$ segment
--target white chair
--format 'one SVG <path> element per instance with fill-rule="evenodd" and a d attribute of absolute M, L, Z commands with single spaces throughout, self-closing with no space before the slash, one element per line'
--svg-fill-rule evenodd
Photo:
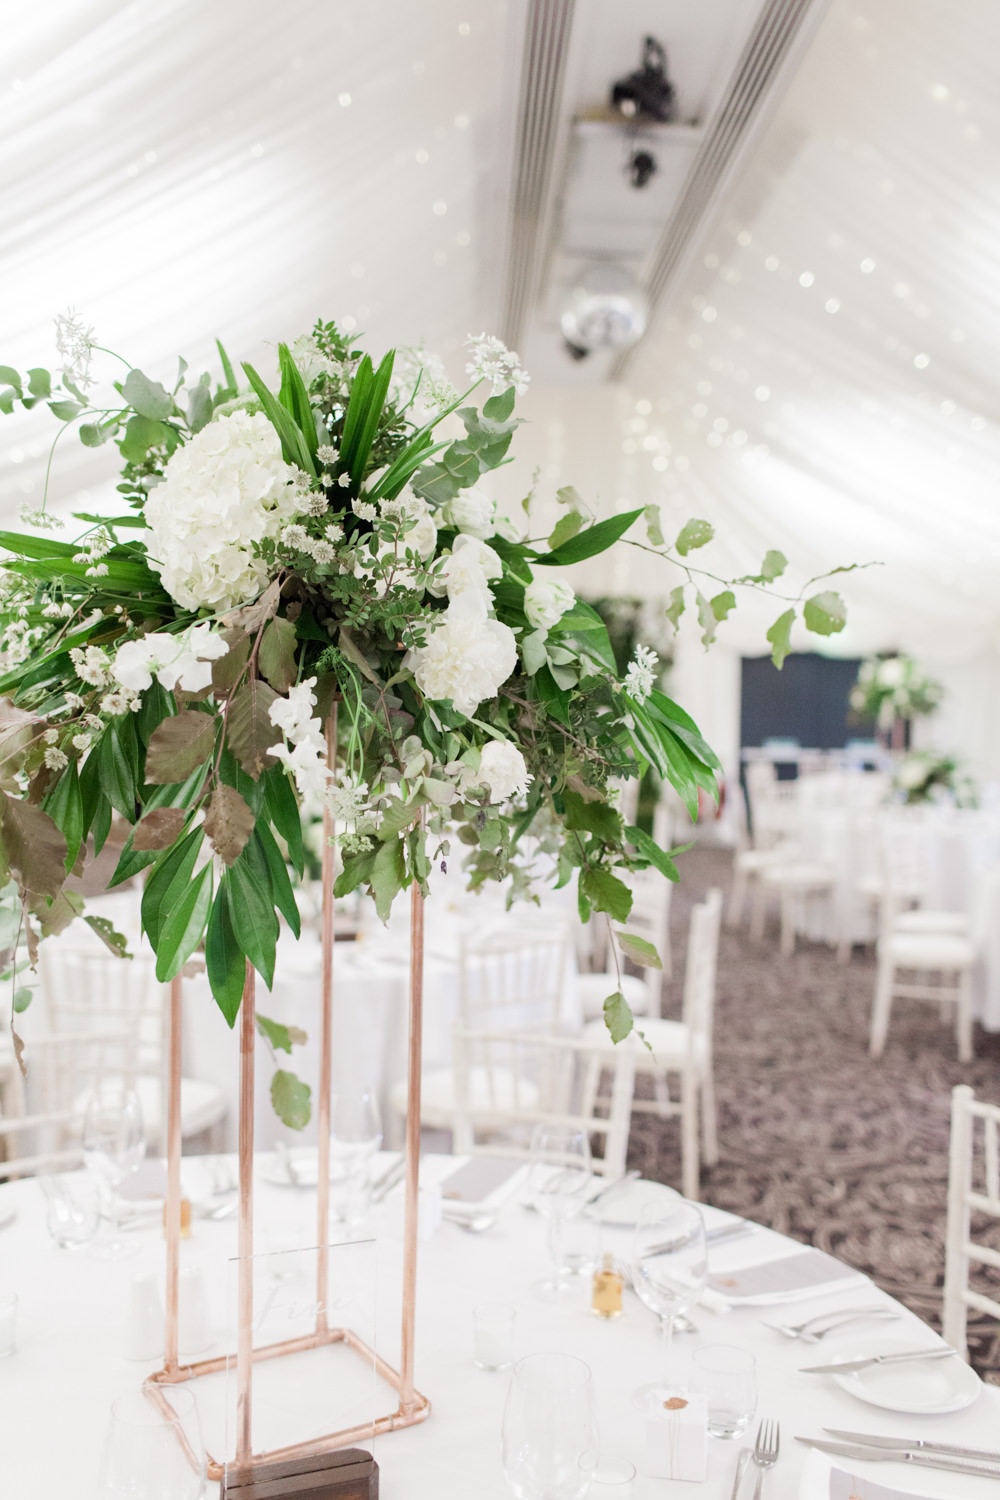
<path fill-rule="evenodd" d="M 597 1079 L 600 1070 L 610 1067 L 606 1051 L 582 1039 L 539 1035 L 533 1032 L 476 1031 L 456 1024 L 453 1032 L 455 1093 L 454 1152 L 528 1157 L 532 1130 L 540 1123 L 579 1129 L 603 1139 L 603 1152 L 592 1159 L 595 1173 L 613 1178 L 621 1177 L 625 1170 L 634 1075 L 634 1054 L 630 1048 L 619 1048 L 610 1062 L 613 1075 L 607 1114 L 601 1113 L 606 1097 L 598 1094 Z"/>
<path fill-rule="evenodd" d="M 134 1036 L 136 1047 L 136 1091 L 140 1100 L 148 1139 L 153 1149 L 165 1150 L 165 1116 L 168 1008 L 165 1002 L 166 988 L 156 981 L 154 955 L 141 949 L 130 959 L 121 959 L 88 945 L 54 937 L 40 946 L 41 987 L 53 1032 L 127 1029 Z M 201 1080 L 184 1077 L 181 1084 L 181 1137 L 187 1140 L 219 1129 L 228 1111 L 222 1089 Z"/>
<path fill-rule="evenodd" d="M 89 1031 L 73 1033 L 45 1034 L 29 1038 L 25 1047 L 26 1081 L 18 1074 L 17 1085 L 5 1090 L 3 1111 L 0 1115 L 0 1177 L 17 1177 L 78 1166 L 83 1158 L 78 1133 L 82 1120 L 82 1101 L 90 1090 L 97 1090 L 108 1097 L 135 1084 L 135 1042 L 131 1033 Z"/>
<path fill-rule="evenodd" d="M 619 988 L 635 1015 L 660 1015 L 663 982 L 670 976 L 670 940 L 669 917 L 673 884 L 654 867 L 623 876 L 632 893 L 633 905 L 624 927 L 651 942 L 661 959 L 663 969 L 646 968 L 640 976 L 624 973 L 625 955 L 619 954 L 619 972 L 607 960 L 601 973 L 580 973 L 576 979 L 576 992 L 583 1017 L 587 1020 L 601 1017 L 605 1000 Z M 606 934 L 609 926 L 604 917 L 600 918 Z"/>
<path fill-rule="evenodd" d="M 971 1234 L 971 1212 L 1000 1219 L 1000 1106 L 976 1102 L 972 1088 L 961 1084 L 953 1089 L 952 1098 L 943 1318 L 943 1336 L 963 1357 L 967 1357 L 967 1315 L 970 1308 L 1000 1320 L 1000 1300 L 969 1288 L 971 1263 L 1000 1272 L 1000 1251 L 973 1241 Z M 983 1124 L 982 1191 L 974 1189 L 974 1164 L 979 1154 L 974 1140 L 977 1120 Z"/>
<path fill-rule="evenodd" d="M 641 1021 L 641 1030 L 646 1042 L 633 1033 L 623 1045 L 633 1052 L 636 1072 L 653 1076 L 656 1097 L 653 1101 L 633 1100 L 632 1111 L 681 1116 L 682 1188 L 686 1197 L 697 1198 L 701 1160 L 710 1166 L 718 1160 L 718 1150 L 713 1071 L 713 1028 L 716 973 L 722 894 L 715 888 L 692 910 L 685 970 L 682 1021 L 655 1018 Z M 584 1027 L 583 1040 L 602 1047 L 606 1055 L 615 1048 L 603 1022 L 593 1022 Z M 679 1074 L 679 1098 L 671 1100 L 668 1080 L 670 1074 Z"/>
<path fill-rule="evenodd" d="M 836 891 L 836 872 L 832 867 L 822 862 L 783 857 L 768 864 L 761 870 L 756 890 L 750 932 L 753 939 L 759 941 L 763 935 L 767 895 L 775 895 L 779 898 L 780 916 L 780 951 L 785 957 L 794 953 L 797 930 L 806 927 L 810 903 L 820 900 L 831 903 Z"/>
<path fill-rule="evenodd" d="M 463 935 L 459 955 L 458 1024 L 469 1029 L 506 1032 L 529 1031 L 537 1035 L 555 1035 L 559 1028 L 569 949 L 569 923 L 513 912 L 504 924 L 472 937 Z M 454 1130 L 456 1100 L 454 1070 L 451 1066 L 425 1069 L 421 1081 L 421 1125 L 433 1129 Z M 404 1077 L 389 1090 L 390 1109 L 397 1126 L 406 1117 L 408 1083 Z M 488 1082 L 482 1074 L 474 1073 L 468 1086 L 477 1101 Z"/>

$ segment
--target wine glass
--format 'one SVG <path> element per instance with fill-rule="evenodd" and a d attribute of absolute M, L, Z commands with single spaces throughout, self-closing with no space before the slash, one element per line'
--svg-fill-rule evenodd
<path fill-rule="evenodd" d="M 517 1500 L 579 1500 L 586 1494 L 598 1456 L 599 1445 L 595 1398 L 590 1368 L 580 1359 L 555 1352 L 528 1356 L 514 1364 L 502 1422 L 502 1459 L 505 1476 Z"/>
<path fill-rule="evenodd" d="M 670 1204 L 648 1203 L 641 1209 L 634 1232 L 632 1258 L 632 1279 L 635 1292 L 646 1306 L 658 1315 L 663 1339 L 664 1379 L 642 1386 L 634 1392 L 634 1398 L 644 1409 L 664 1398 L 667 1386 L 674 1320 L 696 1303 L 707 1282 L 707 1250 L 703 1217 L 696 1205 L 681 1201 Z"/>
<path fill-rule="evenodd" d="M 377 1098 L 372 1087 L 356 1090 L 337 1090 L 331 1094 L 330 1115 L 331 1166 L 334 1178 L 342 1181 L 343 1198 L 335 1213 L 351 1229 L 363 1223 L 369 1204 L 371 1163 L 382 1142 L 381 1118 Z"/>
<path fill-rule="evenodd" d="M 205 1493 L 206 1463 L 194 1393 L 183 1385 L 148 1384 L 117 1399 L 113 1404 L 100 1469 L 98 1500 L 201 1500 Z"/>
<path fill-rule="evenodd" d="M 92 1091 L 85 1102 L 81 1143 L 85 1162 L 98 1182 L 107 1203 L 111 1227 L 109 1238 L 97 1242 L 90 1253 L 100 1259 L 120 1259 L 138 1252 L 139 1246 L 125 1242 L 119 1231 L 119 1205 L 118 1190 L 125 1177 L 138 1168 L 144 1156 L 146 1146 L 142 1113 L 139 1098 L 133 1089 L 124 1089 L 112 1096 Z"/>
<path fill-rule="evenodd" d="M 87 1184 L 82 1176 L 75 1181 L 68 1181 L 65 1175 L 56 1176 L 44 1175 L 39 1177 L 38 1181 L 46 1199 L 46 1218 L 48 1231 L 60 1248 L 75 1250 L 92 1241 L 97 1231 L 98 1223 L 98 1205 L 93 1183 Z"/>
<path fill-rule="evenodd" d="M 532 1205 L 549 1220 L 548 1245 L 554 1268 L 553 1280 L 541 1282 L 541 1290 L 548 1295 L 559 1295 L 571 1288 L 562 1252 L 563 1224 L 583 1207 L 592 1178 L 591 1152 L 586 1132 L 569 1127 L 538 1124 L 533 1131 L 527 1189 Z"/>

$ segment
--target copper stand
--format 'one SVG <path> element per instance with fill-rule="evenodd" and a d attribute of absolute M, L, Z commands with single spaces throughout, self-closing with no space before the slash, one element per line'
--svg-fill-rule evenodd
<path fill-rule="evenodd" d="M 317 1321 L 314 1333 L 256 1349 L 252 1345 L 253 1299 L 253 1175 L 255 1006 L 255 975 L 248 963 L 240 1016 L 238 1317 L 237 1356 L 237 1428 L 235 1470 L 245 1477 L 257 1466 L 280 1459 L 319 1454 L 421 1422 L 430 1414 L 430 1401 L 414 1389 L 414 1353 L 424 940 L 422 897 L 416 883 L 411 887 L 411 930 L 408 1075 L 401 1370 L 397 1372 L 349 1329 L 327 1327 L 329 1164 L 334 921 L 332 819 L 324 815 L 322 918 L 322 987 L 321 1054 L 318 1103 Z M 368 1423 L 260 1454 L 252 1452 L 252 1376 L 254 1363 L 339 1342 L 356 1351 L 399 1395 L 397 1410 Z M 178 1357 L 178 1312 L 180 1219 L 182 982 L 179 977 L 171 982 L 167 1121 L 168 1183 L 166 1210 L 166 1306 L 164 1367 L 149 1378 L 150 1394 L 156 1399 L 155 1388 L 227 1370 L 232 1356 L 224 1355 L 181 1367 Z M 336 751 L 336 707 L 327 726 L 328 761 L 334 766 Z M 209 1456 L 206 1469 L 210 1480 L 225 1480 L 227 1464 Z"/>

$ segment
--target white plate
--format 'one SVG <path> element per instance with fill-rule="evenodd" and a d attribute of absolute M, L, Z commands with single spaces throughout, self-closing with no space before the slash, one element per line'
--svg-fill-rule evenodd
<path fill-rule="evenodd" d="M 610 1226 L 631 1227 L 637 1224 L 641 1210 L 647 1205 L 668 1206 L 681 1202 L 681 1195 L 667 1185 L 637 1179 L 633 1179 L 610 1191 L 606 1198 L 585 1209 L 583 1214 Z"/>
<path fill-rule="evenodd" d="M 925 1415 L 939 1415 L 960 1411 L 975 1401 L 981 1389 L 981 1382 L 976 1372 L 956 1354 L 950 1358 L 870 1367 L 866 1369 L 831 1376 L 842 1389 L 868 1404 L 891 1411 Z M 857 1343 L 839 1345 L 835 1354 L 831 1351 L 827 1362 L 832 1363 L 884 1353 L 895 1353 L 937 1346 L 901 1338 L 879 1338 Z"/>
<path fill-rule="evenodd" d="M 17 1209 L 16 1204 L 0 1201 L 0 1227 L 4 1227 L 15 1219 L 17 1215 Z"/>
<path fill-rule="evenodd" d="M 963 1476 L 955 1473 L 918 1468 L 910 1464 L 880 1461 L 868 1463 L 839 1457 L 834 1459 L 819 1450 L 811 1449 L 807 1453 L 801 1474 L 798 1500 L 830 1500 L 830 1475 L 834 1466 L 852 1476 L 866 1481 L 861 1493 L 875 1500 L 881 1493 L 879 1486 L 891 1495 L 912 1497 L 916 1500 L 939 1500 L 946 1487 L 949 1500 L 986 1500 L 990 1482 L 981 1477 Z"/>

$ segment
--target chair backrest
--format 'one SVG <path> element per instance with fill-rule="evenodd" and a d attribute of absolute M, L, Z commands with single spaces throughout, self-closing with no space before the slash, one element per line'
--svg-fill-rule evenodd
<path fill-rule="evenodd" d="M 898 810 L 879 821 L 879 853 L 883 890 L 880 915 L 880 926 L 883 936 L 890 932 L 900 911 L 905 905 L 925 901 L 929 882 L 928 859 L 929 846 L 926 821 L 921 811 L 908 812 Z"/>
<path fill-rule="evenodd" d="M 1000 1219 L 1000 1106 L 976 1102 L 972 1088 L 959 1084 L 952 1093 L 945 1275 L 943 1307 L 943 1334 L 946 1341 L 965 1356 L 967 1315 L 969 1308 L 1000 1319 L 1000 1301 L 969 1288 L 970 1263 L 1000 1271 L 1000 1252 L 971 1238 L 971 1212 Z M 982 1123 L 982 1154 L 976 1149 L 977 1121 Z M 978 1176 L 982 1191 L 974 1186 Z"/>
<path fill-rule="evenodd" d="M 594 1157 L 594 1172 L 614 1178 L 624 1174 L 634 1079 L 634 1050 L 624 1045 L 612 1050 L 576 1038 L 525 1031 L 476 1030 L 457 1023 L 453 1029 L 455 1100 L 454 1146 L 456 1152 L 529 1157 L 531 1132 L 540 1123 L 578 1128 L 603 1141 L 603 1154 Z M 597 1084 L 602 1069 L 612 1073 L 611 1098 L 598 1092 Z"/>
<path fill-rule="evenodd" d="M 766 849 L 782 842 L 797 832 L 800 788 L 797 780 L 783 782 L 778 779 L 776 766 L 770 761 L 750 761 L 745 766 L 746 786 L 753 847 Z"/>
<path fill-rule="evenodd" d="M 121 959 L 95 946 L 58 937 L 40 945 L 40 979 L 52 1031 L 131 1031 L 136 1039 L 136 1069 L 143 1074 L 161 1075 L 165 1065 L 167 1010 L 164 1000 L 164 988 L 155 978 L 155 958 L 151 952 L 139 950 L 131 959 Z"/>
<path fill-rule="evenodd" d="M 645 870 L 632 872 L 623 877 L 632 894 L 633 902 L 627 921 L 627 930 L 644 938 L 654 946 L 665 968 L 668 964 L 669 944 L 669 918 L 673 884 L 653 866 Z M 643 980 L 649 993 L 648 1015 L 656 1016 L 660 1014 L 664 971 L 647 967 L 643 972 Z M 609 957 L 606 968 L 610 969 L 612 965 Z M 620 953 L 619 962 L 624 964 L 624 958 Z"/>
<path fill-rule="evenodd" d="M 683 1018 L 688 1029 L 689 1045 L 694 1046 L 701 1037 L 711 1054 L 714 1013 L 718 948 L 723 893 L 717 888 L 711 888 L 703 902 L 694 907 L 691 914 L 684 981 Z"/>
<path fill-rule="evenodd" d="M 571 914 L 564 920 L 556 915 L 521 913 L 511 914 L 503 925 L 461 937 L 459 960 L 459 1020 L 466 1026 L 485 1028 L 516 1028 L 552 1032 L 558 1026 L 568 971 Z"/>
<path fill-rule="evenodd" d="M 12 1085 L 4 1088 L 0 1113 L 0 1177 L 22 1176 L 79 1164 L 82 1149 L 74 1140 L 78 1133 L 80 1101 L 90 1089 L 110 1098 L 114 1090 L 130 1088 L 134 1085 L 136 1043 L 132 1031 L 89 1031 L 31 1036 L 25 1046 L 26 1081 L 18 1073 Z"/>

